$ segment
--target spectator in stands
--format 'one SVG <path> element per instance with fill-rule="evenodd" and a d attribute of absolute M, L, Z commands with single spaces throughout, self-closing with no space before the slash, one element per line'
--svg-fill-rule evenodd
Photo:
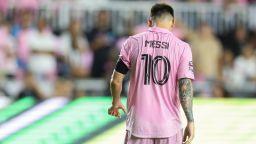
<path fill-rule="evenodd" d="M 17 71 L 17 67 L 15 51 L 15 47 L 14 40 L 10 33 L 10 24 L 2 19 L 2 22 L 0 17 L 0 78 L 1 82 L 5 82 L 5 85 L 1 85 L 0 90 L 0 109 L 6 106 L 12 102 L 12 99 L 9 94 L 8 91 L 5 90 L 6 86 L 6 82 L 10 81 L 11 79 L 15 78 Z"/>
<path fill-rule="evenodd" d="M 219 41 L 215 36 L 210 26 L 206 23 L 202 23 L 202 24 L 197 32 L 192 36 L 190 36 L 189 41 L 190 39 L 193 55 L 194 67 L 196 79 L 202 83 L 206 83 L 202 85 L 205 87 L 199 87 L 202 89 L 198 91 L 204 92 L 203 93 L 203 95 L 209 96 L 216 95 L 213 90 L 216 82 L 217 81 L 221 78 L 221 67 L 220 62 L 222 54 L 222 47 Z"/>
<path fill-rule="evenodd" d="M 108 11 L 103 10 L 98 13 L 97 21 L 95 27 L 91 30 L 93 31 L 89 32 L 88 36 L 94 55 L 93 63 L 92 67 L 91 76 L 97 78 L 105 76 L 106 71 L 105 68 L 106 63 L 108 59 L 109 52 L 114 42 L 115 38 L 115 37 L 110 26 L 110 15 Z"/>
<path fill-rule="evenodd" d="M 19 21 L 19 23 L 14 25 L 12 29 L 12 35 L 13 33 L 14 37 L 17 37 L 17 47 L 18 45 L 17 51 L 19 66 L 20 68 L 24 70 L 27 69 L 27 64 L 29 57 L 29 49 L 28 42 L 29 44 L 28 35 L 34 31 L 34 29 L 32 26 L 33 15 L 31 11 L 29 10 L 21 10 L 18 15 Z"/>
<path fill-rule="evenodd" d="M 248 82 L 251 83 L 256 83 L 256 60 L 255 51 L 252 45 L 246 45 L 242 50 L 242 54 L 235 59 L 235 64 L 234 62 L 235 70 L 236 72 L 240 74 L 241 80 L 239 84 L 241 86 L 246 83 Z"/>
<path fill-rule="evenodd" d="M 30 55 L 28 64 L 28 68 L 36 77 L 39 82 L 43 82 L 40 84 L 41 88 L 47 93 L 44 95 L 50 96 L 52 95 L 53 89 L 54 80 L 56 76 L 56 68 L 57 66 L 55 57 L 56 51 L 56 39 L 51 30 L 47 27 L 47 23 L 45 18 L 39 18 L 39 20 L 37 26 L 37 30 L 29 34 L 27 38 L 28 42 L 29 52 L 30 50 Z"/>
<path fill-rule="evenodd" d="M 87 37 L 84 37 L 82 32 L 81 27 L 80 21 L 76 19 L 72 19 L 69 26 L 68 32 L 67 32 L 62 35 L 62 40 L 64 43 L 63 47 L 62 52 L 65 57 L 65 61 L 70 65 L 72 78 L 78 79 L 85 78 L 89 77 L 91 72 L 91 68 L 93 61 L 93 54 L 89 46 L 89 44 L 86 38 Z"/>
<path fill-rule="evenodd" d="M 93 53 L 90 48 L 87 38 L 83 35 L 81 27 L 81 22 L 77 19 L 72 19 L 69 25 L 68 31 L 64 33 L 61 37 L 62 40 L 64 45 L 63 46 L 61 52 L 64 57 L 62 57 L 63 61 L 67 64 L 70 69 L 70 76 L 71 76 L 73 80 L 89 78 L 91 74 L 91 70 L 93 62 Z M 74 97 L 78 97 L 86 95 L 84 91 L 78 90 L 74 87 Z"/>
<path fill-rule="evenodd" d="M 256 31 L 251 31 L 248 35 L 248 42 L 251 46 L 252 44 L 252 46 L 256 51 Z"/>
<path fill-rule="evenodd" d="M 4 75 L 4 76 L 11 77 L 15 77 L 18 69 L 16 58 L 16 55 L 14 39 L 11 35 L 10 32 L 10 24 L 7 22 L 3 22 L 0 26 L 0 73 Z"/>
<path fill-rule="evenodd" d="M 232 92 L 232 89 L 235 89 L 237 84 L 240 80 L 240 76 L 239 75 L 234 69 L 234 56 L 232 51 L 228 49 L 226 49 L 223 54 L 223 59 L 222 72 L 223 78 L 222 80 L 224 87 L 226 93 L 225 96 L 230 96 Z"/>
<path fill-rule="evenodd" d="M 33 29 L 33 23 L 34 17 L 33 19 L 34 13 L 31 9 L 19 9 L 16 11 L 16 15 L 13 16 L 15 16 L 13 20 L 14 21 L 13 24 L 12 31 L 11 31 L 13 36 L 16 38 L 17 37 L 19 37 L 20 33 L 24 32 L 25 31 Z"/>
<path fill-rule="evenodd" d="M 244 26 L 240 25 L 239 25 L 235 27 L 235 29 L 222 38 L 224 46 L 225 46 L 225 48 L 229 49 L 234 53 L 232 54 L 236 57 L 241 53 L 241 49 L 245 46 L 247 38 L 247 31 Z"/>
<path fill-rule="evenodd" d="M 234 68 L 234 56 L 231 50 L 225 50 L 223 54 L 223 58 L 222 73 L 224 82 L 228 82 L 229 84 L 234 82 L 233 78 Z M 231 74 L 232 72 L 232 76 Z"/>
<path fill-rule="evenodd" d="M 27 71 L 26 73 L 25 71 L 24 80 L 24 86 L 22 90 L 20 92 L 17 97 L 17 99 L 20 99 L 24 97 L 31 96 L 35 98 L 40 101 L 41 100 L 45 100 L 43 99 L 47 98 L 42 91 L 36 82 L 32 73 Z"/>

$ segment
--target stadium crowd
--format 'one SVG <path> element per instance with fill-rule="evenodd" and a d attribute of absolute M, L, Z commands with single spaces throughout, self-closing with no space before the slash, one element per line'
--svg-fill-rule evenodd
<path fill-rule="evenodd" d="M 34 9 L 17 9 L 11 17 L 6 11 L 1 11 L 0 16 L 0 67 L 1 95 L 9 97 L 11 99 L 18 99 L 29 95 L 34 96 L 40 100 L 46 99 L 55 96 L 60 96 L 77 97 L 86 95 L 86 91 L 77 90 L 74 84 L 75 80 L 92 78 L 108 79 L 115 65 L 122 44 L 128 36 L 141 32 L 148 28 L 144 25 L 132 25 L 132 23 L 128 23 L 127 32 L 121 35 L 114 32 L 111 23 L 111 12 L 104 10 L 97 12 L 97 20 L 94 24 L 92 29 L 82 29 L 84 24 L 77 17 L 71 17 L 69 25 L 65 30 L 55 29 L 49 25 L 49 21 L 46 17 L 40 16 L 36 17 Z M 195 94 L 201 96 L 217 97 L 234 96 L 255 96 L 256 76 L 256 37 L 255 32 L 249 30 L 243 25 L 237 25 L 228 32 L 217 35 L 208 23 L 203 21 L 194 29 L 188 28 L 182 21 L 177 20 L 173 33 L 180 38 L 190 43 L 194 58 L 194 71 L 196 76 L 195 85 Z"/>

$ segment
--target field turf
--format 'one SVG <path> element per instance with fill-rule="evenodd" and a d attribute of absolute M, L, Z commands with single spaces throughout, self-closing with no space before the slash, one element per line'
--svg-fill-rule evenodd
<path fill-rule="evenodd" d="M 196 98 L 194 101 L 194 110 L 196 129 L 196 136 L 193 144 L 256 144 L 256 99 L 208 99 Z M 124 139 L 125 129 L 125 122 L 117 125 L 107 131 L 85 143 L 88 144 L 122 144 Z"/>

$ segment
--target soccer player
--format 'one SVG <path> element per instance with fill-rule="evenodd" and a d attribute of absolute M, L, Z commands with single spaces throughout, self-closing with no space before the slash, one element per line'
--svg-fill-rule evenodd
<path fill-rule="evenodd" d="M 119 108 L 126 112 L 124 105 L 120 102 L 120 94 L 122 87 L 122 83 L 126 73 L 130 70 L 130 83 L 127 104 L 128 110 L 127 115 L 126 126 L 127 134 L 126 132 L 125 144 L 190 144 L 194 137 L 194 121 L 192 109 L 192 104 L 193 92 L 191 79 L 194 79 L 191 49 L 189 45 L 175 37 L 170 31 L 174 24 L 174 11 L 172 7 L 166 4 L 155 4 L 151 9 L 151 16 L 148 22 L 149 29 L 145 32 L 129 37 L 123 46 L 120 53 L 120 57 L 117 63 L 110 82 L 111 88 L 111 92 L 113 99 L 112 106 L 108 109 L 108 113 L 116 117 L 120 117 Z M 180 115 L 180 103 L 187 118 L 187 125 L 183 133 Z"/>

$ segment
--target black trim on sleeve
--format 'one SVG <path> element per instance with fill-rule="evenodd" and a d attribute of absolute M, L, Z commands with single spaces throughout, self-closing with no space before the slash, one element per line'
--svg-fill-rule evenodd
<path fill-rule="evenodd" d="M 128 74 L 126 73 L 130 70 L 129 69 L 120 58 L 117 60 L 117 61 L 115 69 L 116 71 L 125 75 L 126 74 Z"/>

